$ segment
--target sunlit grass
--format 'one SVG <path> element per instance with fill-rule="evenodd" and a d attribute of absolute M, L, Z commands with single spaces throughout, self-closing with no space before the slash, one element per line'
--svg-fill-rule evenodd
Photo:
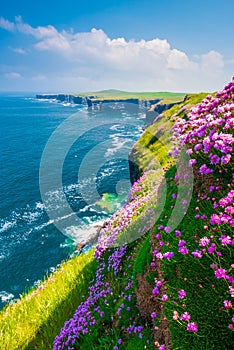
<path fill-rule="evenodd" d="M 5 307 L 0 314 L 0 349 L 8 350 L 17 349 L 51 349 L 53 340 L 66 319 L 71 316 L 75 310 L 77 305 L 82 299 L 82 295 L 87 293 L 88 283 L 91 278 L 95 269 L 96 263 L 93 257 L 93 250 L 85 254 L 83 254 L 61 264 L 57 271 L 50 276 L 36 289 L 32 290 L 27 294 L 21 296 L 20 300 Z"/>

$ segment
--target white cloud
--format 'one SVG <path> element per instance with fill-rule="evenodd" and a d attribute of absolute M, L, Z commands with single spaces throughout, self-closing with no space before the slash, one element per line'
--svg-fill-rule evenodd
<path fill-rule="evenodd" d="M 64 62 L 63 67 L 63 72 L 54 72 L 54 76 L 58 77 L 60 73 L 60 81 L 62 88 L 64 80 L 68 86 L 70 78 L 71 85 L 84 81 L 79 77 L 85 77 L 85 84 L 90 84 L 90 86 L 105 87 L 110 87 L 143 90 L 196 91 L 202 89 L 213 89 L 215 79 L 223 79 L 224 62 L 221 54 L 214 50 L 202 55 L 195 55 L 191 58 L 183 51 L 176 48 L 172 48 L 166 39 L 140 40 L 139 41 L 131 40 L 127 41 L 124 37 L 116 38 L 109 38 L 103 30 L 94 28 L 89 32 L 59 31 L 52 25 L 35 27 L 23 22 L 22 17 L 16 17 L 14 24 L 3 18 L 0 21 L 0 26 L 5 29 L 32 36 L 34 40 L 33 46 L 36 52 L 40 52 L 44 51 L 48 53 L 56 54 L 59 59 Z M 24 53 L 24 49 L 15 49 L 15 52 Z M 59 84 L 57 77 L 56 84 Z"/>
<path fill-rule="evenodd" d="M 20 54 L 24 55 L 25 54 L 28 52 L 24 49 L 20 48 L 13 48 L 12 50 L 17 53 Z"/>
<path fill-rule="evenodd" d="M 10 72 L 5 74 L 6 78 L 11 79 L 18 79 L 22 78 L 22 75 L 20 73 L 14 72 Z"/>
<path fill-rule="evenodd" d="M 46 81 L 47 79 L 47 77 L 46 76 L 42 74 L 37 74 L 39 75 L 32 76 L 31 79 L 37 81 Z"/>
<path fill-rule="evenodd" d="M 0 28 L 2 28 L 8 31 L 12 31 L 13 32 L 15 28 L 15 24 L 2 17 L 0 17 Z"/>
<path fill-rule="evenodd" d="M 224 66 L 223 58 L 221 54 L 213 50 L 211 51 L 210 51 L 206 54 L 202 55 L 201 59 L 201 63 L 202 69 L 204 72 L 209 74 L 216 75 L 218 70 L 219 72 Z"/>

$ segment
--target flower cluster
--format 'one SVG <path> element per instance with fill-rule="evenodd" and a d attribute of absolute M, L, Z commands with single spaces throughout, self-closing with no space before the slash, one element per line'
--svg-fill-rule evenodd
<path fill-rule="evenodd" d="M 101 299 L 105 298 L 112 293 L 109 283 L 105 281 L 105 277 L 104 270 L 106 269 L 106 265 L 102 259 L 100 262 L 95 274 L 95 278 L 93 282 L 89 288 L 89 294 L 88 298 L 79 305 L 75 313 L 71 319 L 66 322 L 61 330 L 59 335 L 55 339 L 53 349 L 56 350 L 68 349 L 72 349 L 78 338 L 82 335 L 88 334 L 90 330 L 97 322 L 95 315 L 102 317 L 104 316 L 104 311 L 101 310 L 100 306 L 95 306 L 99 301 Z M 109 272 L 112 268 L 115 275 L 119 271 L 121 260 L 126 252 L 126 247 L 120 247 L 115 250 L 109 257 L 109 264 L 107 268 Z"/>
<path fill-rule="evenodd" d="M 160 178 L 155 171 L 151 171 L 144 173 L 141 178 L 134 183 L 131 189 L 127 203 L 122 208 L 112 215 L 110 219 L 106 221 L 105 225 L 100 232 L 94 258 L 100 258 L 106 249 L 119 243 L 118 241 L 121 237 L 125 237 L 125 242 L 120 242 L 123 244 L 131 241 L 131 235 L 134 231 L 134 239 L 136 239 L 143 235 L 155 222 L 155 213 L 154 209 L 157 201 L 157 193 L 160 182 Z"/>
<path fill-rule="evenodd" d="M 188 121 L 182 118 L 178 119 L 173 128 L 174 133 L 173 134 L 172 140 L 174 144 L 173 149 L 174 156 L 178 156 L 181 143 L 182 144 L 188 147 L 187 153 L 192 157 L 189 162 L 191 166 L 196 164 L 198 155 L 205 161 L 199 168 L 200 173 L 205 175 L 213 172 L 215 166 L 225 166 L 231 162 L 231 154 L 233 150 L 234 140 L 233 134 L 234 118 L 233 114 L 234 108 L 234 77 L 232 80 L 221 92 L 217 93 L 216 98 L 210 95 L 209 95 L 199 104 L 191 108 L 191 112 L 187 115 Z"/>

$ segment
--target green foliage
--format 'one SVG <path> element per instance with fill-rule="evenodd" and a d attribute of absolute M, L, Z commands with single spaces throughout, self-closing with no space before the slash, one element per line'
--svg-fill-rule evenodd
<path fill-rule="evenodd" d="M 147 266 L 151 263 L 152 259 L 152 255 L 150 253 L 151 246 L 150 243 L 150 233 L 148 232 L 145 237 L 142 238 L 141 243 L 138 244 L 138 248 L 137 250 L 135 262 L 133 266 L 133 273 L 135 286 L 137 286 L 137 283 L 136 278 L 138 274 L 142 275 L 146 272 L 147 268 Z"/>

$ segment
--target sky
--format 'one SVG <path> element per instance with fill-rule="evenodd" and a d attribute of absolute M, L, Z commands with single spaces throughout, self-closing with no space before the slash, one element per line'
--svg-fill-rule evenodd
<path fill-rule="evenodd" d="M 128 91 L 156 91 L 195 92 L 220 90 L 234 76 L 234 26 L 233 22 L 234 0 L 117 0 L 90 0 L 86 1 L 74 0 L 65 1 L 61 0 L 34 1 L 28 0 L 9 0 L 1 4 L 0 19 L 0 91 L 66 92 L 74 93 L 107 89 L 118 89 Z"/>

